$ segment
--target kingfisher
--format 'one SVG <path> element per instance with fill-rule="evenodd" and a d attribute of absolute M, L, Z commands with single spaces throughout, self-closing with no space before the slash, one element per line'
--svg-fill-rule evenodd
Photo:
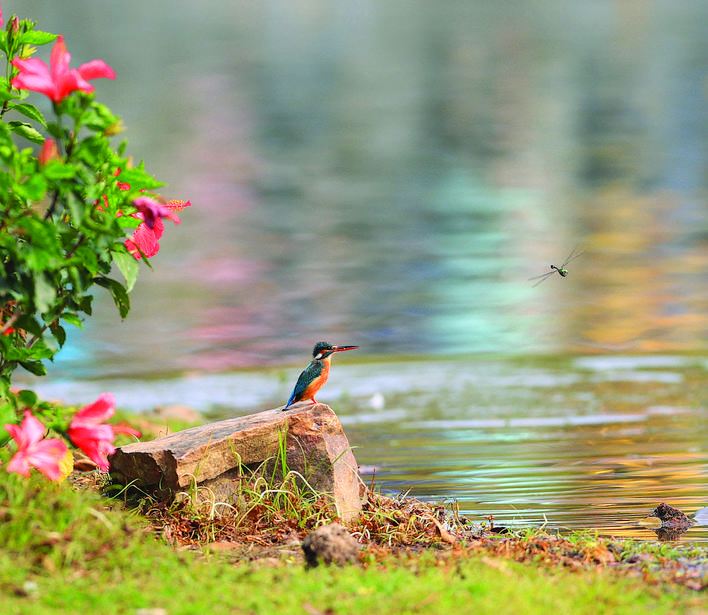
<path fill-rule="evenodd" d="M 315 397 L 318 392 L 326 382 L 329 374 L 332 355 L 336 352 L 346 351 L 359 348 L 358 346 L 338 346 L 330 344 L 327 342 L 321 341 L 315 344 L 312 354 L 313 359 L 300 375 L 297 381 L 294 389 L 288 401 L 283 410 L 288 409 L 292 404 L 304 400 L 310 400 L 312 404 L 317 403 Z"/>

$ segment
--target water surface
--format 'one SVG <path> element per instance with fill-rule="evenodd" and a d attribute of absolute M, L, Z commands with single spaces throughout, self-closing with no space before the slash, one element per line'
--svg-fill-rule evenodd
<path fill-rule="evenodd" d="M 317 340 L 360 345 L 369 355 L 567 352 L 674 352 L 705 348 L 708 337 L 708 206 L 708 36 L 708 3 L 606 2 L 447 0 L 305 0 L 297 2 L 134 0 L 3 0 L 5 20 L 14 12 L 38 20 L 40 28 L 64 34 L 75 65 L 99 57 L 116 69 L 116 81 L 96 80 L 97 96 L 125 120 L 130 153 L 168 183 L 164 196 L 193 200 L 179 228 L 169 224 L 152 272 L 145 268 L 132 295 L 133 313 L 122 323 L 103 292 L 84 331 L 69 330 L 69 341 L 52 372 L 73 377 L 148 376 L 175 370 L 224 370 L 301 361 Z M 558 275 L 533 289 L 527 279 L 559 263 L 577 243 L 586 251 L 563 280 Z M 45 98 L 33 93 L 31 100 L 51 112 Z"/>
<path fill-rule="evenodd" d="M 708 373 L 707 358 L 657 355 L 542 359 L 469 359 L 351 364 L 338 358 L 329 382 L 317 398 L 331 404 L 339 415 L 366 480 L 388 495 L 406 493 L 427 501 L 444 501 L 479 522 L 492 516 L 494 524 L 514 527 L 543 526 L 565 529 L 595 529 L 604 534 L 654 540 L 654 533 L 635 524 L 663 501 L 688 513 L 708 505 L 708 450 L 705 437 L 706 418 L 705 389 Z M 284 404 L 299 370 L 290 369 L 200 376 L 175 380 L 141 381 L 57 382 L 37 386 L 38 392 L 76 403 L 90 402 L 103 390 L 114 391 L 122 408 L 146 412 L 157 405 L 187 404 L 220 419 Z M 708 541 L 708 527 L 692 527 L 682 541 Z"/>

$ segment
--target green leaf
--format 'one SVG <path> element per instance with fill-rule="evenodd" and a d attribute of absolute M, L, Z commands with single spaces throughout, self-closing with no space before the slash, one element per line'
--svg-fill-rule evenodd
<path fill-rule="evenodd" d="M 164 183 L 158 181 L 147 173 L 143 167 L 143 163 L 141 161 L 140 165 L 132 169 L 123 169 L 119 178 L 120 181 L 130 184 L 132 191 L 149 190 L 155 189 L 164 185 Z"/>
<path fill-rule="evenodd" d="M 9 121 L 8 124 L 12 132 L 36 144 L 43 144 L 45 139 L 34 127 L 27 123 L 18 121 Z"/>
<path fill-rule="evenodd" d="M 24 405 L 32 408 L 36 406 L 38 402 L 38 398 L 37 394 L 33 391 L 28 389 L 23 390 L 19 391 L 18 396 L 20 400 Z"/>
<path fill-rule="evenodd" d="M 47 371 L 46 368 L 41 361 L 20 361 L 19 364 L 26 370 L 35 375 L 40 376 L 46 375 Z"/>
<path fill-rule="evenodd" d="M 126 251 L 112 251 L 111 253 L 114 261 L 118 267 L 126 281 L 126 292 L 130 293 L 134 286 L 139 272 L 139 263 L 137 259 Z"/>
<path fill-rule="evenodd" d="M 103 131 L 118 122 L 119 118 L 112 113 L 108 107 L 102 104 L 94 102 L 84 116 L 83 121 L 83 125 L 95 131 Z"/>
<path fill-rule="evenodd" d="M 9 109 L 15 110 L 23 115 L 45 126 L 46 122 L 43 115 L 34 105 L 27 103 L 20 103 L 16 104 L 10 104 Z"/>
<path fill-rule="evenodd" d="M 11 100 L 19 98 L 18 97 L 17 93 L 12 90 L 9 86 L 9 80 L 5 77 L 0 77 L 0 102 L 4 103 L 6 101 Z"/>
<path fill-rule="evenodd" d="M 0 403 L 0 447 L 4 446 L 9 441 L 10 437 L 6 430 L 2 426 L 6 424 L 15 424 L 17 420 L 15 409 L 12 403 L 7 401 L 4 403 Z"/>
<path fill-rule="evenodd" d="M 66 340 L 66 332 L 64 328 L 59 325 L 51 326 L 51 331 L 58 343 L 60 348 L 63 347 Z"/>
<path fill-rule="evenodd" d="M 66 322 L 75 326 L 83 330 L 83 323 L 80 317 L 75 314 L 69 313 L 62 314 L 62 319 Z"/>
<path fill-rule="evenodd" d="M 45 178 L 39 174 L 33 174 L 23 183 L 14 185 L 18 194 L 30 201 L 37 202 L 43 198 L 46 192 L 47 186 Z"/>
<path fill-rule="evenodd" d="M 44 176 L 51 180 L 71 179 L 78 173 L 78 169 L 74 166 L 70 164 L 67 164 L 60 160 L 49 160 L 43 170 Z"/>
<path fill-rule="evenodd" d="M 19 38 L 22 44 L 31 45 L 45 45 L 55 40 L 58 35 L 41 31 L 33 30 L 23 33 Z"/>
<path fill-rule="evenodd" d="M 92 305 L 93 295 L 85 295 L 82 299 L 80 306 L 81 311 L 90 316 L 92 315 Z"/>
<path fill-rule="evenodd" d="M 129 312 L 130 308 L 130 300 L 125 287 L 115 280 L 107 277 L 95 277 L 95 283 L 109 290 L 116 306 L 118 308 L 121 318 L 125 318 Z"/>

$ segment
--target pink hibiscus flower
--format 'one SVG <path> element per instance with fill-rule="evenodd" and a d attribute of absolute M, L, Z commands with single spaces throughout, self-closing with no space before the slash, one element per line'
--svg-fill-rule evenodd
<path fill-rule="evenodd" d="M 137 259 L 141 259 L 141 252 L 148 258 L 154 256 L 160 249 L 158 241 L 161 237 L 165 228 L 162 218 L 170 218 L 178 224 L 182 221 L 173 213 L 191 205 L 191 201 L 171 200 L 164 205 L 149 197 L 138 197 L 133 202 L 140 211 L 130 215 L 143 220 L 131 237 L 125 241 L 126 249 Z M 148 225 L 148 215 L 151 216 L 152 226 Z"/>
<path fill-rule="evenodd" d="M 107 472 L 109 468 L 107 456 L 116 452 L 113 443 L 116 433 L 126 433 L 140 438 L 140 432 L 128 426 L 109 425 L 103 422 L 113 416 L 116 402 L 115 397 L 110 393 L 103 393 L 98 397 L 97 401 L 81 409 L 72 420 L 67 431 L 70 440 L 93 460 L 102 471 Z"/>
<path fill-rule="evenodd" d="M 87 80 L 98 78 L 104 78 L 115 79 L 115 73 L 103 60 L 94 60 L 82 65 L 77 69 L 70 69 L 69 65 L 71 57 L 66 48 L 63 37 L 59 35 L 51 52 L 49 68 L 42 60 L 34 58 L 24 59 L 15 57 L 11 62 L 13 66 L 19 70 L 19 74 L 12 79 L 11 84 L 13 88 L 35 91 L 45 94 L 55 103 L 59 103 L 70 93 L 76 90 L 91 92 L 95 89 Z"/>
<path fill-rule="evenodd" d="M 177 224 L 181 223 L 180 218 L 167 206 L 160 203 L 153 198 L 145 196 L 134 198 L 133 203 L 138 210 L 138 213 L 142 214 L 145 223 L 148 228 L 154 229 L 156 220 L 163 218 L 168 218 Z"/>
<path fill-rule="evenodd" d="M 60 481 L 63 477 L 60 463 L 68 451 L 67 445 L 61 440 L 57 438 L 43 438 L 46 428 L 44 424 L 26 410 L 21 425 L 5 424 L 4 427 L 17 444 L 18 450 L 12 458 L 7 467 L 7 472 L 15 472 L 26 477 L 30 477 L 30 468 L 34 467 L 53 481 Z"/>
<path fill-rule="evenodd" d="M 135 258 L 139 260 L 143 254 L 147 259 L 157 254 L 160 248 L 158 241 L 164 232 L 164 224 L 160 218 L 155 220 L 154 228 L 150 229 L 144 221 L 136 229 L 131 237 L 124 242 L 127 249 Z M 143 219 L 143 214 L 130 214 L 136 218 Z"/>

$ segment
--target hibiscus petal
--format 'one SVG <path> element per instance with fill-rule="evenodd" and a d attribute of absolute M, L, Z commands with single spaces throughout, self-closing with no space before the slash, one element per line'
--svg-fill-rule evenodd
<path fill-rule="evenodd" d="M 14 58 L 11 62 L 12 65 L 19 70 L 24 75 L 31 75 L 37 77 L 41 77 L 51 82 L 51 77 L 48 66 L 41 60 L 36 58 L 21 59 L 23 58 Z"/>
<path fill-rule="evenodd" d="M 167 217 L 172 220 L 177 224 L 181 223 L 180 218 L 169 208 L 161 204 L 153 198 L 145 196 L 135 198 L 133 202 L 139 213 L 144 215 L 145 222 L 150 229 L 154 228 L 156 220 Z"/>
<path fill-rule="evenodd" d="M 84 64 L 79 67 L 78 71 L 83 78 L 87 80 L 98 78 L 104 78 L 115 79 L 116 75 L 111 67 L 107 65 L 104 61 L 97 59 Z"/>
<path fill-rule="evenodd" d="M 58 36 L 50 56 L 50 66 L 51 76 L 55 81 L 69 70 L 69 66 L 71 57 L 65 45 L 63 36 Z"/>
<path fill-rule="evenodd" d="M 111 454 L 116 451 L 112 443 L 114 436 L 112 426 L 106 424 L 89 427 L 82 426 L 74 427 L 70 427 L 67 433 L 71 441 L 85 453 L 104 471 L 108 470 L 107 454 Z"/>
<path fill-rule="evenodd" d="M 30 477 L 30 465 L 36 468 L 51 480 L 56 481 L 62 479 L 61 460 L 67 455 L 68 447 L 64 442 L 56 438 L 48 438 L 35 443 L 18 451 L 7 465 L 7 472 L 15 472 L 26 477 Z"/>
<path fill-rule="evenodd" d="M 39 442 L 47 429 L 42 422 L 32 414 L 29 410 L 25 410 L 25 417 L 19 425 L 8 424 L 4 426 L 7 431 L 15 442 L 20 450 L 25 449 L 33 444 Z"/>
<path fill-rule="evenodd" d="M 53 481 L 61 480 L 63 474 L 60 463 L 68 451 L 66 444 L 57 438 L 50 438 L 41 441 L 33 446 L 28 456 L 28 462 Z"/>
<path fill-rule="evenodd" d="M 94 86 L 85 81 L 76 70 L 70 70 L 55 79 L 56 95 L 56 103 L 64 99 L 67 95 L 76 90 L 81 90 L 90 93 L 94 91 Z"/>
<path fill-rule="evenodd" d="M 46 430 L 45 425 L 35 417 L 34 417 L 28 409 L 25 413 L 24 418 L 20 425 L 10 424 L 4 424 L 5 428 L 17 444 L 19 451 L 24 451 L 41 440 Z"/>
<path fill-rule="evenodd" d="M 27 455 L 22 451 L 18 451 L 11 459 L 7 466 L 7 471 L 11 473 L 17 473 L 27 478 L 30 478 L 30 471 L 31 467 L 27 459 Z"/>
<path fill-rule="evenodd" d="M 126 240 L 126 246 L 129 252 L 137 258 L 140 258 L 140 252 L 136 251 L 138 247 L 147 258 L 154 256 L 159 250 L 159 244 L 157 240 L 156 234 L 153 230 L 149 229 L 145 223 L 141 223 L 135 231 L 130 239 Z"/>
<path fill-rule="evenodd" d="M 111 393 L 101 393 L 95 402 L 84 407 L 76 414 L 69 427 L 80 425 L 82 426 L 91 425 L 97 425 L 110 418 L 114 414 L 116 402 L 115 396 Z"/>
<path fill-rule="evenodd" d="M 13 88 L 30 90 L 39 92 L 46 95 L 53 100 L 56 94 L 56 88 L 47 66 L 44 62 L 38 59 L 23 59 L 16 58 L 12 60 L 12 65 L 21 71 L 18 75 L 12 79 L 11 84 Z"/>
<path fill-rule="evenodd" d="M 27 409 L 24 414 L 24 418 L 21 424 L 21 428 L 28 439 L 29 443 L 32 444 L 39 442 L 46 432 L 46 426 Z"/>
<path fill-rule="evenodd" d="M 161 218 L 156 218 L 154 227 L 152 230 L 155 236 L 156 240 L 161 238 L 164 232 L 165 228 L 164 223 Z"/>
<path fill-rule="evenodd" d="M 115 448 L 111 442 L 104 440 L 86 440 L 84 444 L 81 448 L 89 457 L 102 471 L 107 472 L 109 469 L 109 465 L 107 457 L 115 452 Z"/>
<path fill-rule="evenodd" d="M 141 435 L 141 432 L 127 425 L 124 424 L 112 425 L 113 433 L 122 433 L 134 436 L 140 439 Z"/>
<path fill-rule="evenodd" d="M 103 440 L 112 442 L 114 438 L 114 434 L 112 426 L 106 423 L 98 425 L 86 424 L 76 425 L 72 424 L 67 431 L 67 434 L 74 444 L 83 450 L 85 446 L 90 446 L 89 442 Z"/>

